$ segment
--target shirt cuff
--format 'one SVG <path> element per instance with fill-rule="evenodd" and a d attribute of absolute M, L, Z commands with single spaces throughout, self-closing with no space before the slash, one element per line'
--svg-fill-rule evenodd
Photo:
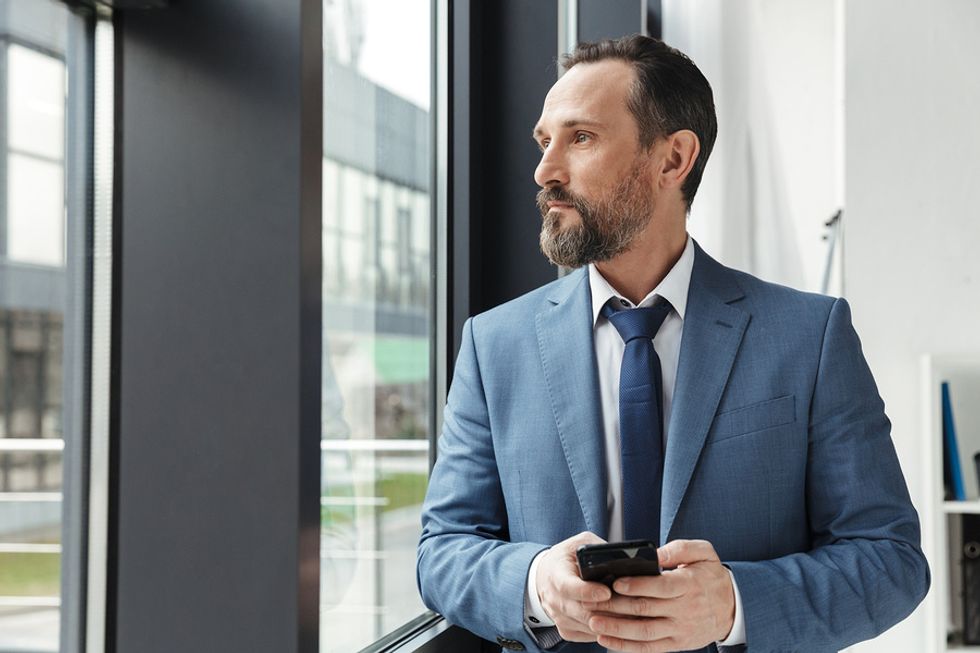
<path fill-rule="evenodd" d="M 742 606 L 742 601 L 736 580 L 730 569 L 726 567 L 731 579 L 734 593 L 735 605 L 735 614 L 732 628 L 727 638 L 723 641 L 717 642 L 718 646 L 724 646 L 729 647 L 746 643 L 744 617 Z"/>
<path fill-rule="evenodd" d="M 554 626 L 555 622 L 547 615 L 540 603 L 536 585 L 536 572 L 540 559 L 542 552 L 536 555 L 530 566 L 526 585 L 524 617 L 525 624 L 531 628 L 541 628 Z"/>

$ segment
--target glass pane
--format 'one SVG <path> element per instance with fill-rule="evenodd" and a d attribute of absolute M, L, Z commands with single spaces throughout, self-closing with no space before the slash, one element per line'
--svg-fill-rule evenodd
<path fill-rule="evenodd" d="M 85 190 L 66 176 L 66 160 L 81 161 L 88 132 L 85 126 L 86 98 L 68 92 L 69 71 L 78 64 L 72 53 L 86 51 L 82 19 L 74 20 L 65 4 L 52 0 L 0 3 L 0 159 L 0 341 L 0 651 L 47 652 L 77 650 L 72 641 L 60 642 L 63 604 L 82 590 L 73 586 L 65 596 L 61 595 L 65 566 L 78 567 L 65 556 L 64 545 L 77 555 L 75 539 L 82 535 L 63 521 L 67 443 L 76 448 L 82 430 L 79 419 L 70 419 L 67 405 L 80 406 L 85 394 L 77 375 L 84 354 L 74 342 L 83 340 L 84 280 Z M 84 170 L 71 179 L 85 179 Z M 77 88 L 86 88 L 80 77 Z"/>
<path fill-rule="evenodd" d="M 419 516 L 427 482 L 432 386 L 430 375 L 430 158 L 429 101 L 431 54 L 429 0 L 365 0 L 361 2 L 325 1 L 325 80 L 323 238 L 324 351 L 323 370 L 321 649 L 322 653 L 354 653 L 424 612 L 415 583 L 415 551 L 420 531 Z M 392 42 L 400 43 L 397 56 L 392 56 Z"/>
<path fill-rule="evenodd" d="M 0 466 L 0 650 L 54 651 L 58 649 L 61 557 L 61 496 L 63 472 L 63 443 L 61 427 L 62 396 L 62 313 L 53 311 L 26 311 L 0 306 Z"/>
<path fill-rule="evenodd" d="M 8 156 L 8 171 L 7 254 L 10 259 L 25 262 L 58 266 L 64 263 L 64 171 L 62 163 L 38 159 L 25 155 L 12 152 Z"/>
<path fill-rule="evenodd" d="M 59 59 L 19 45 L 13 44 L 8 47 L 7 61 L 8 71 L 9 148 L 49 159 L 63 160 L 64 153 L 66 81 L 64 64 Z"/>

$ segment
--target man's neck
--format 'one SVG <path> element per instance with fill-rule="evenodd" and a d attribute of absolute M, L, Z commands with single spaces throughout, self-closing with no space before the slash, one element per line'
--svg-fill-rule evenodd
<path fill-rule="evenodd" d="M 629 250 L 608 261 L 596 263 L 596 268 L 612 286 L 634 304 L 638 304 L 660 284 L 682 255 L 686 245 L 687 233 L 683 224 L 680 230 L 654 232 L 651 228 L 641 233 Z"/>

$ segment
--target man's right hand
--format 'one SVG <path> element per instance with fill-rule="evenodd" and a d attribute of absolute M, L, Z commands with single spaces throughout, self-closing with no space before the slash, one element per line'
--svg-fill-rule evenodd
<path fill-rule="evenodd" d="M 610 600 L 613 594 L 608 587 L 600 583 L 583 581 L 579 574 L 576 555 L 576 551 L 581 545 L 604 543 L 603 539 L 591 532 L 583 532 L 556 544 L 542 553 L 537 566 L 535 582 L 541 606 L 555 624 L 561 637 L 566 641 L 577 642 L 597 642 L 597 635 L 589 628 L 588 623 L 597 602 Z"/>

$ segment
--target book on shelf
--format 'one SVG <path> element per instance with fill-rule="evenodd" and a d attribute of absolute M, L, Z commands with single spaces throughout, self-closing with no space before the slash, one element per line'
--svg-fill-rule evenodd
<path fill-rule="evenodd" d="M 959 454 L 950 396 L 949 383 L 944 380 L 941 385 L 942 420 L 944 445 L 943 450 L 944 483 L 946 500 L 966 501 L 966 494 L 961 461 Z"/>

